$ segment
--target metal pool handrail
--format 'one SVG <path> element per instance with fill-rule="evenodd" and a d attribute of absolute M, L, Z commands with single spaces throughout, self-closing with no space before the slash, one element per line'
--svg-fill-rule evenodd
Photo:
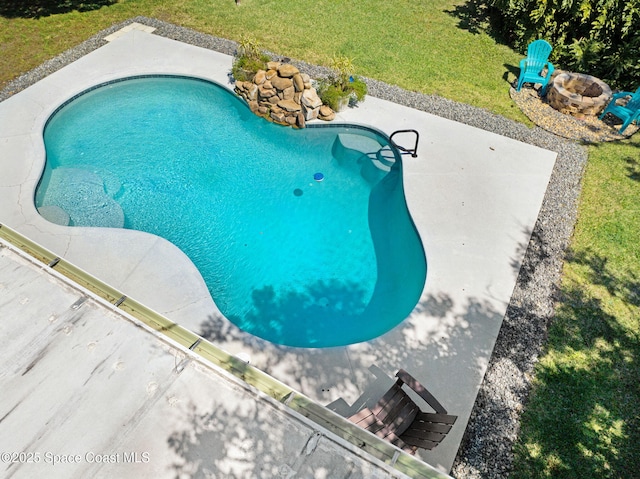
<path fill-rule="evenodd" d="M 419 139 L 419 132 L 414 129 L 404 129 L 402 130 L 397 130 L 392 133 L 389 137 L 389 139 L 393 146 L 399 150 L 404 154 L 411 154 L 412 157 L 417 157 L 417 151 Z M 414 146 L 413 148 L 406 148 L 399 145 L 393 140 L 393 136 L 399 133 L 414 133 L 416 136 Z"/>

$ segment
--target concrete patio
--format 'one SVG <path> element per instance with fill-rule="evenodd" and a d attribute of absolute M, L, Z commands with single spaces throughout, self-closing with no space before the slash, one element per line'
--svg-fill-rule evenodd
<path fill-rule="evenodd" d="M 432 451 L 419 453 L 425 462 L 446 473 L 452 466 L 488 363 L 553 169 L 556 153 L 373 97 L 339 115 L 338 121 L 370 125 L 388 133 L 409 127 L 421 132 L 418 158 L 404 157 L 405 190 L 408 206 L 423 242 L 428 264 L 427 281 L 420 301 L 409 318 L 383 336 L 368 342 L 330 349 L 297 349 L 275 345 L 245 333 L 221 316 L 197 270 L 183 253 L 165 240 L 137 231 L 62 227 L 45 221 L 36 211 L 32 198 L 45 161 L 42 130 L 47 119 L 65 100 L 97 84 L 129 76 L 147 74 L 179 74 L 208 79 L 228 87 L 232 57 L 161 37 L 132 27 L 94 51 L 0 104 L 0 221 L 179 324 L 202 335 L 224 351 L 250 359 L 250 364 L 321 404 L 330 404 L 340 414 L 350 413 L 388 387 L 396 370 L 403 367 L 421 381 L 458 420 L 444 442 Z M 154 408 L 136 428 L 102 419 L 99 428 L 92 427 L 92 416 L 111 402 L 134 418 L 139 402 L 119 403 L 122 391 L 130 391 L 138 374 L 168 374 L 178 353 L 155 334 L 129 324 L 109 312 L 109 327 L 88 315 L 80 320 L 90 333 L 85 342 L 108 340 L 110 347 L 92 349 L 93 363 L 65 348 L 36 362 L 43 374 L 37 382 L 24 373 L 30 362 L 4 367 L 0 380 L 3 391 L 12 391 L 0 399 L 0 437 L 12 439 L 1 447 L 3 452 L 36 444 L 53 448 L 71 438 L 115 437 L 126 451 L 154 451 L 153 458 L 172 450 L 168 438 L 181 429 L 183 443 L 189 445 L 193 432 L 187 432 L 187 424 L 207 415 L 207 421 L 220 421 L 220 428 L 207 429 L 207 435 L 240 427 L 231 405 L 219 418 L 212 403 L 243 387 L 201 364 L 189 374 L 200 375 L 193 382 L 186 376 L 166 383 L 168 388 L 195 383 L 198 389 L 167 416 L 165 407 Z M 0 308 L 2 320 L 0 341 L 3 366 L 31 348 L 55 311 L 66 311 L 78 298 L 65 286 L 53 294 L 30 288 L 29 282 L 49 284 L 48 275 L 11 254 L 4 254 L 0 277 Z M 263 408 L 275 408 L 280 416 L 290 414 L 283 406 L 262 406 L 262 399 L 241 396 L 250 420 L 285 437 L 294 437 Z M 147 347 L 125 361 L 131 376 L 116 384 L 105 371 L 93 378 L 91 367 L 117 367 L 120 349 L 134 337 Z M 71 421 L 72 428 L 49 427 L 52 412 L 45 409 L 69 400 L 67 386 L 84 390 L 75 402 L 88 416 L 70 410 L 60 423 Z M 330 446 L 347 450 L 355 463 L 379 468 L 380 476 L 362 470 L 363 477 L 397 477 L 335 438 Z M 46 379 L 52 372 L 86 370 L 86 385 Z M 264 457 L 286 457 L 292 449 L 279 448 L 282 440 L 267 440 L 262 444 Z M 6 294 L 16 284 L 25 289 L 28 307 L 15 306 L 20 294 Z M 32 427 L 19 427 L 9 414 L 16 408 L 22 418 L 28 417 Z M 249 441 L 228 455 L 257 453 Z M 155 472 L 159 475 L 175 473 L 168 462 Z M 167 381 L 158 376 L 152 390 Z M 343 461 L 339 453 L 325 460 Z M 198 459 L 209 452 L 198 451 Z M 46 442 L 37 443 L 43 433 Z"/>

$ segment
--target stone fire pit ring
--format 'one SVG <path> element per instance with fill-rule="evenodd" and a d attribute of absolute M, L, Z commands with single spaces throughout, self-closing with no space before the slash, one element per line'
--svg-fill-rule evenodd
<path fill-rule="evenodd" d="M 601 113 L 611 98 L 612 92 L 610 87 L 598 78 L 586 74 L 567 72 L 560 72 L 553 77 L 548 88 L 547 95 L 547 102 L 558 111 L 580 117 L 587 115 L 595 116 Z"/>

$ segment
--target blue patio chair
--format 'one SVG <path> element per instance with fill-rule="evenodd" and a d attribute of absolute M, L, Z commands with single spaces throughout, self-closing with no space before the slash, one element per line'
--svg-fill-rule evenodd
<path fill-rule="evenodd" d="M 528 45 L 527 54 L 527 58 L 520 61 L 520 74 L 516 91 L 520 91 L 524 83 L 539 83 L 542 85 L 541 90 L 541 95 L 546 94 L 548 83 L 554 71 L 554 67 L 552 63 L 547 60 L 552 49 L 550 44 L 544 40 L 536 40 Z M 546 75 L 543 75 L 546 66 Z"/>
<path fill-rule="evenodd" d="M 635 120 L 637 124 L 640 119 L 640 86 L 635 93 L 631 92 L 619 92 L 614 94 L 611 100 L 601 115 L 599 120 L 602 120 L 607 113 L 610 113 L 623 121 L 622 125 L 619 131 L 621 133 Z M 626 97 L 630 97 L 626 104 L 617 104 L 618 100 Z"/>

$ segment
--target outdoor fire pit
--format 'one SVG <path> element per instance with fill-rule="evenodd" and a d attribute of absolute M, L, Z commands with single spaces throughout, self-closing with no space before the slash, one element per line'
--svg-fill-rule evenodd
<path fill-rule="evenodd" d="M 552 79 L 547 92 L 547 100 L 550 106 L 563 113 L 567 113 L 577 117 L 582 117 L 586 115 L 590 115 L 594 116 L 601 113 L 611 98 L 612 93 L 610 87 L 598 78 L 585 74 L 566 72 L 560 72 Z"/>

